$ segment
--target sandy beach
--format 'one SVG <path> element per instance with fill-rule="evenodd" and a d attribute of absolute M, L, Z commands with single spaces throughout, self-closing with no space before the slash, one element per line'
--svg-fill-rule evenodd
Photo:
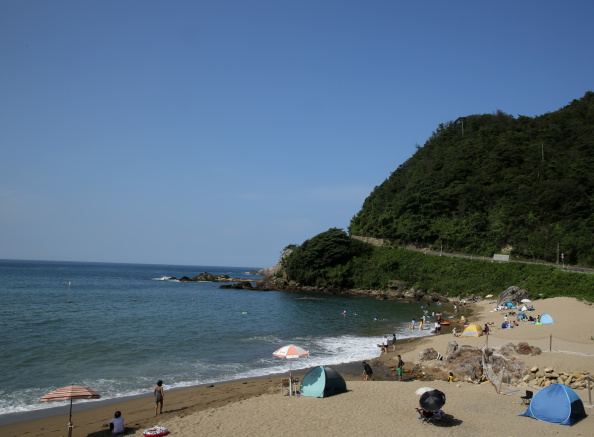
<path fill-rule="evenodd" d="M 245 380 L 177 390 L 166 391 L 164 414 L 155 417 L 152 393 L 144 397 L 79 411 L 76 404 L 73 412 L 74 436 L 110 436 L 107 425 L 116 410 L 122 411 L 128 435 L 142 435 L 142 431 L 152 426 L 166 426 L 172 436 L 186 436 L 279 435 L 294 431 L 309 436 L 420 434 L 426 432 L 448 435 L 495 436 L 546 435 L 591 435 L 594 424 L 594 409 L 589 406 L 587 390 L 575 390 L 584 401 L 588 417 L 571 427 L 556 425 L 516 416 L 527 408 L 521 405 L 518 395 L 498 394 L 490 383 L 479 384 L 460 381 L 449 383 L 441 380 L 421 381 L 407 378 L 400 383 L 388 367 L 395 364 L 396 355 L 401 354 L 408 368 L 418 361 L 419 352 L 430 346 L 445 356 L 449 340 L 455 340 L 461 345 L 483 346 L 486 338 L 455 338 L 449 333 L 397 344 L 397 350 L 371 359 L 377 381 L 362 382 L 360 362 L 333 367 L 341 373 L 347 382 L 348 392 L 323 399 L 316 398 L 280 396 L 280 376 Z M 566 372 L 592 372 L 594 368 L 594 308 L 572 298 L 556 298 L 535 301 L 532 315 L 550 313 L 556 324 L 539 326 L 523 323 L 513 329 L 500 329 L 504 314 L 494 311 L 494 302 L 484 301 L 471 305 L 470 321 L 482 324 L 493 322 L 495 327 L 488 339 L 489 346 L 496 347 L 525 341 L 544 350 L 541 355 L 518 356 L 529 366 L 549 367 Z M 32 436 L 55 437 L 67 435 L 68 414 L 65 407 L 64 414 L 20 422 L 0 427 L 0 436 Z M 418 388 L 427 386 L 441 390 L 446 394 L 445 417 L 438 425 L 421 425 L 416 412 L 419 396 L 415 392 Z M 423 363 L 429 372 L 434 363 Z M 302 378 L 307 371 L 299 371 L 296 376 Z M 527 387 L 518 387 L 519 393 Z"/>

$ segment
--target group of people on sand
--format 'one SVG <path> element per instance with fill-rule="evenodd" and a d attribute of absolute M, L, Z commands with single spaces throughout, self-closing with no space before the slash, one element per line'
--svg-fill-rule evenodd
<path fill-rule="evenodd" d="M 115 411 L 114 418 L 110 420 L 109 425 L 110 430 L 112 435 L 118 435 L 123 434 L 126 432 L 123 418 L 120 411 Z M 155 406 L 155 414 L 156 416 L 159 409 L 161 415 L 163 412 L 164 392 L 162 380 L 159 380 L 154 388 Z M 158 408 L 160 405 L 160 409 Z"/>

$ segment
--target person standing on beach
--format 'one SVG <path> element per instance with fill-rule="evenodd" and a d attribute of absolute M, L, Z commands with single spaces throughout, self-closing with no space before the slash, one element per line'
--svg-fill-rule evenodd
<path fill-rule="evenodd" d="M 383 341 L 383 351 L 384 349 L 386 353 L 388 352 L 389 342 L 387 335 L 385 335 Z"/>
<path fill-rule="evenodd" d="M 403 366 L 404 364 L 403 360 L 401 359 L 401 355 L 398 355 L 397 358 L 398 358 L 398 362 L 397 367 L 398 365 L 397 374 L 398 372 L 399 381 L 402 381 Z"/>
<path fill-rule="evenodd" d="M 394 332 L 392 340 L 393 351 L 397 350 L 396 349 L 396 336 Z"/>
<path fill-rule="evenodd" d="M 414 318 L 412 319 L 411 330 L 414 330 L 415 328 L 415 324 L 416 322 Z"/>
<path fill-rule="evenodd" d="M 370 366 L 365 362 L 367 361 L 363 361 L 362 364 L 364 369 L 363 373 L 363 377 L 364 381 L 373 381 L 373 372 Z"/>
<path fill-rule="evenodd" d="M 164 394 L 164 390 L 162 386 L 162 380 L 159 380 L 156 385 L 154 389 L 155 403 L 155 415 L 157 415 L 157 409 L 160 404 L 160 414 L 164 413 L 163 412 Z"/>

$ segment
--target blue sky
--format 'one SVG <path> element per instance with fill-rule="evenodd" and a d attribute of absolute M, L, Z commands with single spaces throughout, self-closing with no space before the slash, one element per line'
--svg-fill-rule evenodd
<path fill-rule="evenodd" d="M 465 115 L 503 111 L 512 115 L 534 116 L 557 110 L 594 87 L 593 1 L 279 1 L 27 1 L 7 0 L 0 5 L 0 259 L 25 259 L 265 267 L 275 264 L 285 245 L 299 243 L 333 227 L 346 229 L 368 194 L 425 142 L 438 125 Z"/>

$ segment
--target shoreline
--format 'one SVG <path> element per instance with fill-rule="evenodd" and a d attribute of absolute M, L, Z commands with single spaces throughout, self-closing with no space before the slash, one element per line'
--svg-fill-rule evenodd
<path fill-rule="evenodd" d="M 128 435 L 142 435 L 142 431 L 153 426 L 167 426 L 172 434 L 180 437 L 194 435 L 198 423 L 204 435 L 231 435 L 237 432 L 250 433 L 282 421 L 278 415 L 291 414 L 295 420 L 301 409 L 322 401 L 327 405 L 354 402 L 354 407 L 343 406 L 335 413 L 343 422 L 335 424 L 336 428 L 313 431 L 308 435 L 341 435 L 342 423 L 347 423 L 356 416 L 358 420 L 352 426 L 380 435 L 388 435 L 385 422 L 379 412 L 387 403 L 402 419 L 402 431 L 417 433 L 420 426 L 413 410 L 416 388 L 427 385 L 448 391 L 447 412 L 462 419 L 459 424 L 450 429 L 440 428 L 444 435 L 457 435 L 460 431 L 476 435 L 505 435 L 486 416 L 506 412 L 504 424 L 518 428 L 513 430 L 517 435 L 534 431 L 546 436 L 548 427 L 552 427 L 550 432 L 574 435 L 579 430 L 584 436 L 594 423 L 594 413 L 584 401 L 588 417 L 572 427 L 562 427 L 515 416 L 524 410 L 509 396 L 496 394 L 491 385 L 458 382 L 451 384 L 436 380 L 431 382 L 408 379 L 399 383 L 390 368 L 397 354 L 401 354 L 408 369 L 418 360 L 418 353 L 431 346 L 444 355 L 449 341 L 455 340 L 461 345 L 483 346 L 485 338 L 456 338 L 444 331 L 441 335 L 435 335 L 398 340 L 396 350 L 370 358 L 376 381 L 363 383 L 361 362 L 351 362 L 331 366 L 347 380 L 348 393 L 320 400 L 304 397 L 280 397 L 280 379 L 287 373 L 167 390 L 165 395 L 164 414 L 154 417 L 154 401 L 151 393 L 124 400 L 119 399 L 107 400 L 105 405 L 87 404 L 74 404 L 72 419 L 75 427 L 74 434 L 97 437 L 109 435 L 107 424 L 116 409 L 122 411 Z M 589 355 L 590 348 L 594 349 L 594 327 L 583 321 L 592 319 L 594 308 L 571 298 L 553 298 L 533 302 L 538 314 L 549 312 L 555 317 L 556 324 L 547 326 L 523 325 L 515 329 L 494 329 L 488 344 L 537 340 L 552 335 L 573 340 L 573 347 L 582 347 L 585 352 L 581 355 L 550 353 L 534 356 L 521 356 L 528 366 L 547 366 L 566 371 L 594 369 L 594 354 Z M 26 419 L 0 427 L 1 436 L 21 436 L 54 437 L 63 436 L 67 433 L 68 408 L 63 405 L 63 413 L 41 418 L 31 418 L 30 413 L 13 413 L 27 415 Z M 501 322 L 504 314 L 490 311 L 493 307 L 492 302 L 484 301 L 467 306 L 465 315 L 473 323 Z M 469 396 L 489 401 L 479 413 L 465 411 Z M 369 402 L 365 418 L 355 413 L 361 408 L 362 402 Z M 326 416 L 321 412 L 312 411 L 308 414 L 316 415 L 321 428 Z M 295 376 L 301 379 L 310 369 L 293 371 Z M 587 399 L 587 390 L 575 390 L 581 397 Z M 474 431 L 474 422 L 481 420 L 480 427 Z M 249 414 L 244 413 L 251 408 L 257 408 Z M 459 409 L 454 408 L 457 402 L 461 403 Z M 267 412 L 262 415 L 262 404 Z M 429 361 L 427 369 L 434 364 Z M 577 335 L 577 327 L 582 327 Z M 290 412 L 281 409 L 290 408 Z"/>
<path fill-rule="evenodd" d="M 62 415 L 67 406 L 61 405 L 37 409 L 28 411 L 12 412 L 0 415 L 0 430 L 5 426 L 31 421 L 49 418 Z M 80 412 L 128 402 L 148 397 L 152 398 L 152 394 L 136 394 L 106 399 L 102 399 L 86 402 L 74 401 L 73 406 L 73 421 L 75 412 Z M 243 381 L 256 380 L 265 380 L 271 378 L 281 378 L 286 376 L 285 371 L 261 376 L 249 377 L 178 387 L 167 389 L 168 393 L 223 384 L 243 383 Z M 355 380 L 361 376 L 361 361 L 351 361 L 328 366 L 339 372 L 347 380 Z M 396 340 L 400 351 L 414 349 L 409 344 L 419 345 L 424 339 L 432 337 L 436 334 L 426 336 L 412 337 Z M 378 349 L 378 355 L 364 360 L 368 362 L 387 366 L 381 356 Z M 303 376 L 314 367 L 298 369 L 293 372 Z M 472 309 L 467 307 L 465 314 L 472 315 Z M 381 338 L 377 336 L 377 343 L 381 342 Z M 444 304 L 448 308 L 453 304 Z"/>
<path fill-rule="evenodd" d="M 280 391 L 279 385 L 280 379 L 287 376 L 285 372 L 258 377 L 246 378 L 174 388 L 166 390 L 166 402 L 163 415 L 159 419 L 181 411 L 189 413 L 217 407 L 264 394 Z M 72 420 L 78 433 L 92 432 L 89 428 L 97 421 L 93 418 L 102 417 L 102 428 L 108 430 L 107 424 L 116 410 L 122 411 L 126 419 L 127 435 L 136 435 L 132 428 L 143 429 L 151 427 L 154 406 L 152 393 L 148 393 L 80 403 L 73 402 Z M 67 427 L 69 408 L 65 405 L 29 411 L 9 413 L 0 416 L 0 436 L 20 436 L 24 428 L 38 430 L 28 432 L 35 436 L 61 436 L 65 423 Z M 327 366 L 333 368 L 347 381 L 358 381 L 362 379 L 362 368 L 360 360 Z M 373 365 L 377 380 L 394 380 L 389 375 L 388 365 L 378 349 L 378 356 L 365 359 Z M 425 342 L 434 335 L 397 340 L 398 352 L 411 351 Z M 204 396 L 209 390 L 217 393 L 205 405 L 201 405 L 201 399 L 196 399 L 197 396 Z M 301 380 L 312 367 L 293 371 Z M 102 435 L 103 431 L 89 435 L 97 436 Z M 385 357 L 391 357 L 394 353 L 390 351 Z M 194 405 L 180 407 L 181 403 Z M 131 419 L 137 423 L 131 427 Z M 53 431 L 47 431 L 47 428 L 57 428 Z M 134 413 L 124 414 L 126 410 Z M 111 435 L 106 431 L 105 435 Z M 378 342 L 382 339 L 378 337 Z"/>

